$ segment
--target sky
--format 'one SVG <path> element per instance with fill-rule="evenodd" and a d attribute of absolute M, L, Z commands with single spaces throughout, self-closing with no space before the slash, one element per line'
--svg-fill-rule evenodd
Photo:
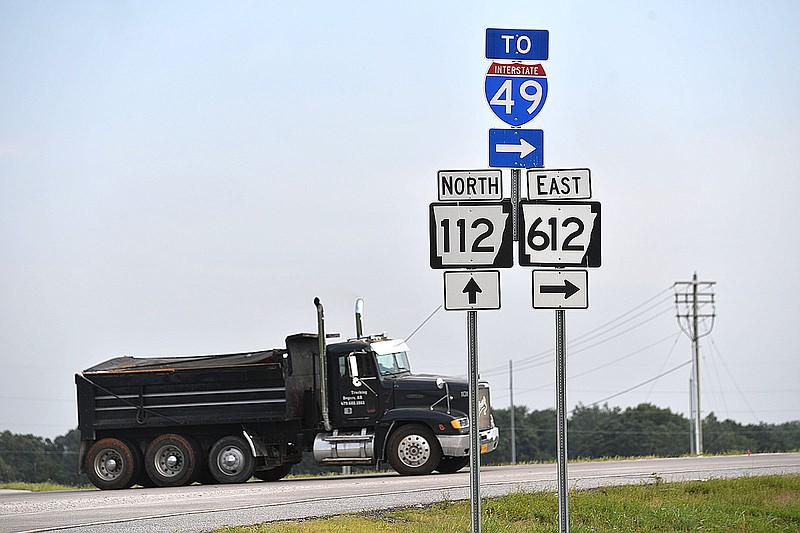
<path fill-rule="evenodd" d="M 488 168 L 488 129 L 506 126 L 490 109 L 483 87 L 490 61 L 485 58 L 485 28 L 549 29 L 548 94 L 540 114 L 524 127 L 544 130 L 545 168 L 591 168 L 592 200 L 602 203 L 602 266 L 588 271 L 589 308 L 567 311 L 567 405 L 626 407 L 648 402 L 688 416 L 691 343 L 678 324 L 673 285 L 676 281 L 714 281 L 715 307 L 703 306 L 702 331 L 712 331 L 700 340 L 701 412 L 744 423 L 800 421 L 800 349 L 797 341 L 800 285 L 800 69 L 800 5 L 793 1 L 427 2 L 73 2 L 0 0 L 0 337 L 0 429 L 54 438 L 77 426 L 74 374 L 112 357 L 227 353 L 279 347 L 289 333 L 316 331 L 314 297 L 323 300 L 328 330 L 354 336 L 354 301 L 365 299 L 364 329 L 409 339 L 413 371 L 448 376 L 467 375 L 466 312 L 439 310 L 443 302 L 443 271 L 430 268 L 428 208 L 437 198 L 437 170 Z M 508 364 L 513 360 L 513 403 L 540 410 L 555 407 L 554 311 L 532 309 L 531 267 L 514 266 L 501 271 L 501 309 L 477 312 L 479 369 L 491 386 L 494 407 L 507 407 L 511 401 Z M 510 170 L 503 170 L 504 191 L 510 191 Z"/>

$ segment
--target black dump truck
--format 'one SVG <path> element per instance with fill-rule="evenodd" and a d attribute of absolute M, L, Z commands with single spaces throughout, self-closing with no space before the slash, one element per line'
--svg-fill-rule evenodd
<path fill-rule="evenodd" d="M 308 451 L 320 466 L 375 466 L 387 462 L 402 475 L 456 472 L 469 463 L 468 381 L 411 373 L 405 341 L 379 336 L 362 336 L 360 306 L 356 312 L 356 338 L 327 345 L 322 306 L 317 298 L 318 333 L 298 333 L 285 338 L 285 348 L 234 354 L 159 358 L 116 357 L 76 374 L 78 416 L 81 439 L 79 467 L 99 489 L 120 489 L 134 486 L 180 486 L 195 483 L 241 483 L 253 477 L 271 482 L 285 477 Z M 481 452 L 495 450 L 499 435 L 492 419 L 488 383 L 479 383 Z"/>

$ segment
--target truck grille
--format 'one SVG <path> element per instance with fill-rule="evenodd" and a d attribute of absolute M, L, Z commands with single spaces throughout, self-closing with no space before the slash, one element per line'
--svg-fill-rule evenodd
<path fill-rule="evenodd" d="M 479 430 L 486 430 L 492 428 L 491 418 L 491 414 L 490 391 L 488 383 L 480 382 L 478 389 L 478 399 L 479 407 L 478 418 Z"/>

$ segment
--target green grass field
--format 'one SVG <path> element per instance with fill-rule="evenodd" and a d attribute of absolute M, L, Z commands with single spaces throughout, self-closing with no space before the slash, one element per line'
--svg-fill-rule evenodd
<path fill-rule="evenodd" d="M 90 488 L 94 488 L 88 486 L 80 487 L 44 482 L 40 483 L 18 482 L 5 482 L 0 484 L 0 490 L 25 490 L 33 492 L 63 491 L 66 490 L 82 490 Z"/>
<path fill-rule="evenodd" d="M 800 532 L 800 476 L 741 477 L 731 480 L 714 479 L 706 481 L 611 487 L 569 494 L 570 532 L 694 532 Z M 297 522 L 279 522 L 246 527 L 228 527 L 220 529 L 215 533 L 258 533 L 265 532 L 288 533 L 414 532 L 423 533 L 470 532 L 470 502 L 447 502 L 424 508 L 401 509 Z M 557 495 L 552 493 L 515 493 L 499 498 L 482 501 L 482 530 L 486 532 L 553 532 L 558 530 Z"/>

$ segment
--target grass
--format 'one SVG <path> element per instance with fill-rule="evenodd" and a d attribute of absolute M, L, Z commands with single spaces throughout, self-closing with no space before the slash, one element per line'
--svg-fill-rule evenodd
<path fill-rule="evenodd" d="M 657 479 L 654 484 L 612 487 L 569 493 L 570 531 L 574 533 L 615 531 L 628 532 L 686 532 L 690 531 L 729 532 L 800 532 L 800 476 L 767 476 L 679 483 L 664 483 Z M 243 527 L 225 527 L 214 531 L 218 533 L 305 533 L 398 532 L 429 533 L 470 532 L 470 505 L 468 501 L 441 503 L 422 508 L 410 508 L 342 516 L 297 522 L 279 522 Z M 552 493 L 517 493 L 482 501 L 482 532 L 558 532 L 558 497 Z"/>
<path fill-rule="evenodd" d="M 33 483 L 27 482 L 4 482 L 0 484 L 0 490 L 24 490 L 34 492 L 64 491 L 67 490 L 83 490 L 92 487 L 84 487 L 64 485 L 56 483 L 46 482 Z"/>

